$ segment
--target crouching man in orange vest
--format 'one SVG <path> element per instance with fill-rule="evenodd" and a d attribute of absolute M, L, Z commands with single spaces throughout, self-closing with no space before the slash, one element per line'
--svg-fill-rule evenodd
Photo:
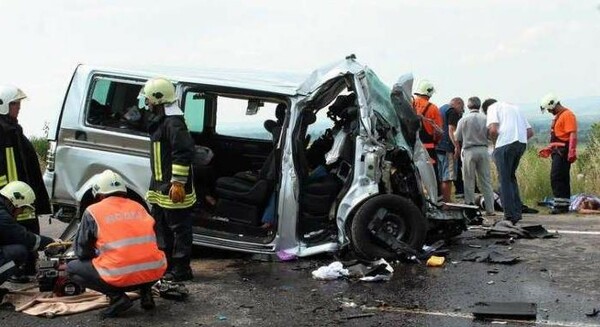
<path fill-rule="evenodd" d="M 130 308 L 133 304 L 125 292 L 139 289 L 141 293 L 141 307 L 147 311 L 156 307 L 152 297 L 151 287 L 165 272 L 167 265 L 164 253 L 158 249 L 154 227 L 154 220 L 142 205 L 128 198 L 125 184 L 121 176 L 107 169 L 102 173 L 95 176 L 92 182 L 92 192 L 96 202 L 85 209 L 74 243 L 74 250 L 79 260 L 68 262 L 67 271 L 72 279 L 83 286 L 106 294 L 110 300 L 110 306 L 101 313 L 101 318 L 114 317 Z"/>

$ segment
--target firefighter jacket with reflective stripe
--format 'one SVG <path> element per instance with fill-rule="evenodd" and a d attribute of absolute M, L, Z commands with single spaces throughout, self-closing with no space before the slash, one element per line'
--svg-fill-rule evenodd
<path fill-rule="evenodd" d="M 117 196 L 112 196 L 90 206 L 86 210 L 95 222 L 96 228 L 95 248 L 97 256 L 92 259 L 92 263 L 100 276 L 106 283 L 119 287 L 124 287 L 137 285 L 155 281 L 162 277 L 167 267 L 166 257 L 163 252 L 158 249 L 154 227 L 154 220 L 142 205 L 132 200 Z M 75 243 L 79 244 L 82 241 L 78 238 Z"/>
<path fill-rule="evenodd" d="M 6 115 L 0 115 L 0 188 L 12 181 L 21 181 L 26 183 L 32 187 L 36 196 L 36 200 L 33 205 L 36 209 L 36 214 L 50 214 L 51 210 L 49 198 L 43 181 L 37 154 L 33 146 L 24 134 L 21 127 L 16 120 Z M 21 215 L 16 219 L 20 220 L 32 219 L 36 217 L 34 213 L 29 212 Z"/>
<path fill-rule="evenodd" d="M 166 116 L 162 115 L 156 117 L 150 121 L 149 130 L 151 145 L 150 157 L 152 173 L 151 181 L 149 190 L 147 194 L 147 200 L 151 203 L 167 209 L 179 209 L 191 207 L 196 202 L 196 196 L 193 184 L 193 180 L 192 163 L 195 151 L 194 142 L 186 126 L 183 116 L 179 115 Z M 172 181 L 176 181 L 185 184 L 186 195 L 183 202 L 177 203 L 173 203 L 168 196 Z"/>
<path fill-rule="evenodd" d="M 9 245 L 18 245 L 16 244 L 24 245 L 28 250 L 33 251 L 43 250 L 47 245 L 53 242 L 53 239 L 45 236 L 35 234 L 29 231 L 23 226 L 16 222 L 15 218 L 10 214 L 6 204 L 4 203 L 5 199 L 0 199 L 0 246 Z"/>

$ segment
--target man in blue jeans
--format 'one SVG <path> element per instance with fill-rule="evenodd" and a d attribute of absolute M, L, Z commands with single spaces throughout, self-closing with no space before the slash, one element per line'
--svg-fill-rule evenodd
<path fill-rule="evenodd" d="M 487 113 L 487 118 L 486 125 L 488 129 L 489 136 L 496 146 L 493 155 L 496 166 L 498 172 L 501 190 L 500 195 L 504 210 L 504 218 L 509 221 L 515 224 L 522 218 L 522 203 L 515 174 L 522 156 L 525 150 L 527 142 L 533 135 L 533 131 L 530 125 L 517 106 L 502 102 L 498 102 L 494 99 L 486 99 L 482 105 L 482 109 Z"/>

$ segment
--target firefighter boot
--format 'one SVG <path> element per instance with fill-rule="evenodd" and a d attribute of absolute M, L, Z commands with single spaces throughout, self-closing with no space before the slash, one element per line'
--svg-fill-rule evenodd
<path fill-rule="evenodd" d="M 104 310 L 100 312 L 100 317 L 101 319 L 117 317 L 120 314 L 126 311 L 132 307 L 133 303 L 125 293 L 118 294 L 120 295 L 110 297 L 110 306 Z"/>
<path fill-rule="evenodd" d="M 141 307 L 145 310 L 151 310 L 155 308 L 155 303 L 153 297 L 151 286 L 147 285 L 142 287 L 140 291 L 141 301 Z"/>
<path fill-rule="evenodd" d="M 192 270 L 190 266 L 190 261 L 189 257 L 187 258 L 173 258 L 173 267 L 172 271 L 165 274 L 163 278 L 168 281 L 172 281 L 176 282 L 192 280 L 193 278 L 193 274 Z"/>

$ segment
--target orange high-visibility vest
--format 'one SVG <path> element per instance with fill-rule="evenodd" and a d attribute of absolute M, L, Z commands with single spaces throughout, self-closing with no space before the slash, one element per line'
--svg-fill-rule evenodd
<path fill-rule="evenodd" d="M 154 230 L 154 220 L 147 212 L 143 206 L 132 200 L 116 196 L 111 196 L 98 203 L 91 205 L 87 209 L 94 219 L 98 227 L 96 248 L 100 254 L 91 261 L 102 279 L 108 284 L 119 287 L 132 286 L 155 281 L 161 278 L 166 270 L 167 264 L 164 253 L 158 247 Z"/>

